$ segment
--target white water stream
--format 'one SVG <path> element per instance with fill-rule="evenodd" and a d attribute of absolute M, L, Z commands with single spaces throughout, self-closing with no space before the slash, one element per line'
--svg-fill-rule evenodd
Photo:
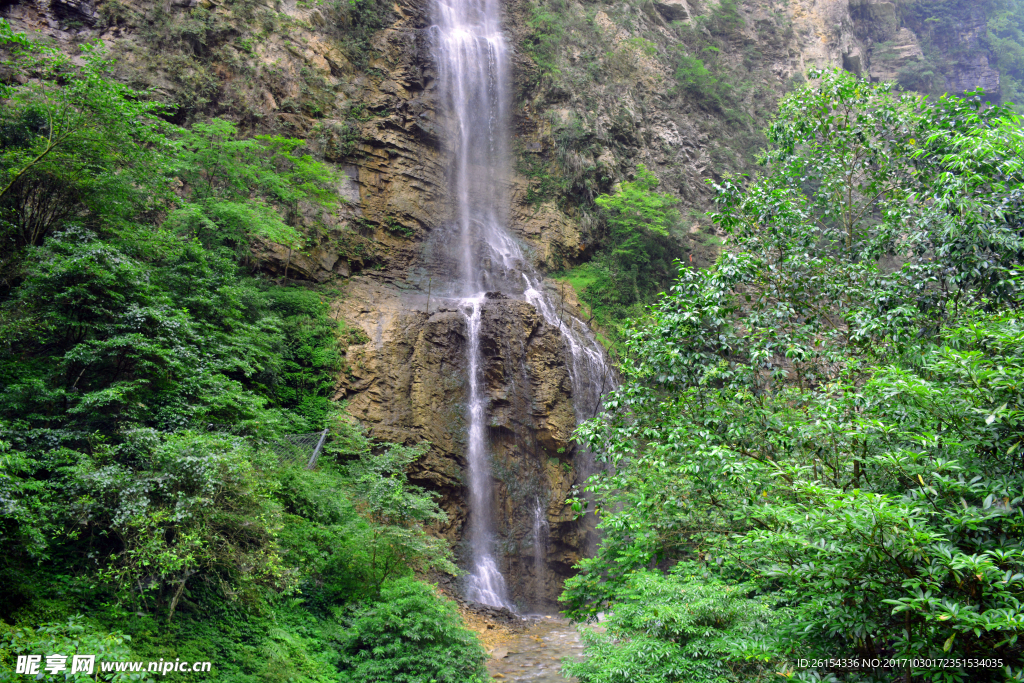
<path fill-rule="evenodd" d="M 500 0 L 434 0 L 432 33 L 440 89 L 448 125 L 453 161 L 450 178 L 460 250 L 457 304 L 466 321 L 468 341 L 469 397 L 467 408 L 468 432 L 467 453 L 470 515 L 468 538 L 472 555 L 466 598 L 489 605 L 511 607 L 510 597 L 497 560 L 493 527 L 493 485 L 486 432 L 487 402 L 482 386 L 481 321 L 487 291 L 526 300 L 539 310 L 547 324 L 559 328 L 570 359 L 569 371 L 577 420 L 593 417 L 603 392 L 613 387 L 614 377 L 595 338 L 583 322 L 557 308 L 543 290 L 542 279 L 529 264 L 515 238 L 507 231 L 510 58 L 509 48 L 501 29 Z M 542 503 L 538 500 L 534 533 L 534 563 L 541 564 L 542 535 L 548 532 Z"/>

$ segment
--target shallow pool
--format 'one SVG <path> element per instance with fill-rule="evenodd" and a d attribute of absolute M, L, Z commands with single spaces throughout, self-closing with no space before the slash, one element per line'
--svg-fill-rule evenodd
<path fill-rule="evenodd" d="M 491 656 L 487 663 L 487 668 L 495 679 L 510 681 L 532 681 L 540 683 L 562 683 L 576 680 L 561 675 L 562 660 L 581 660 L 583 647 L 575 626 L 570 625 L 568 621 L 552 617 L 541 617 L 529 625 L 524 632 L 503 636 L 491 642 Z"/>

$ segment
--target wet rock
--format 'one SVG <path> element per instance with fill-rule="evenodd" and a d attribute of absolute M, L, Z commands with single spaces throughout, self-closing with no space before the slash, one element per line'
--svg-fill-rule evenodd
<path fill-rule="evenodd" d="M 505 607 L 501 608 L 473 602 L 460 600 L 459 602 L 468 612 L 480 615 L 484 617 L 488 620 L 499 624 L 505 627 L 517 627 L 527 620 Z"/>
<path fill-rule="evenodd" d="M 571 435 L 576 423 L 565 348 L 559 329 L 548 325 L 530 303 L 505 296 L 487 297 L 481 311 L 481 371 L 488 415 L 487 432 L 495 479 L 494 522 L 501 546 L 506 549 L 502 570 L 514 596 L 530 608 L 552 608 L 572 565 L 582 557 L 584 530 L 564 503 L 575 480 Z M 463 536 L 468 513 L 464 480 L 466 431 L 466 321 L 455 300 L 443 298 L 435 291 L 428 316 L 425 277 L 413 288 L 406 282 L 389 283 L 384 276 L 359 276 L 348 281 L 332 314 L 361 329 L 369 341 L 347 348 L 337 398 L 348 400 L 349 412 L 366 425 L 377 439 L 402 443 L 431 441 L 431 450 L 410 472 L 416 481 L 442 494 L 441 504 L 450 519 L 433 530 L 456 544 Z M 533 537 L 538 506 L 547 532 L 544 538 Z"/>

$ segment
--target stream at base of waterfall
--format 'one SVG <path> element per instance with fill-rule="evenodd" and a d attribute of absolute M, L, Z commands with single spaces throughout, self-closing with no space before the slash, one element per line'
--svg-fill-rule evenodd
<path fill-rule="evenodd" d="M 513 607 L 501 569 L 494 531 L 493 481 L 487 438 L 487 400 L 482 380 L 481 313 L 490 292 L 530 302 L 542 315 L 546 324 L 557 327 L 565 344 L 577 421 L 593 417 L 603 392 L 612 388 L 615 379 L 593 334 L 582 321 L 557 309 L 544 291 L 542 279 L 525 256 L 520 245 L 508 231 L 509 101 L 510 51 L 501 28 L 500 0 L 433 0 L 431 33 L 449 150 L 452 155 L 449 188 L 453 203 L 452 249 L 458 253 L 458 270 L 442 296 L 454 302 L 466 321 L 467 341 L 468 393 L 466 410 L 469 523 L 466 538 L 471 553 L 465 594 L 469 600 L 493 606 Z M 534 527 L 534 561 L 539 572 L 548 527 L 538 498 Z"/>
<path fill-rule="evenodd" d="M 561 683 L 574 680 L 566 677 L 561 673 L 562 663 L 567 660 L 578 661 L 582 659 L 583 646 L 577 629 L 566 620 L 549 617 L 542 617 L 531 621 L 521 633 L 500 636 L 491 640 L 489 650 L 490 657 L 486 664 L 488 671 L 494 678 L 512 681 L 532 681 L 536 683 Z"/>

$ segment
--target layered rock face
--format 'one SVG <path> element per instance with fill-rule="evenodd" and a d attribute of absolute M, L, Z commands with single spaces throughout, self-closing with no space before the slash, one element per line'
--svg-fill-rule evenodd
<path fill-rule="evenodd" d="M 945 84 L 948 91 L 954 93 L 973 91 L 979 87 L 984 89 L 989 99 L 998 99 L 1001 89 L 999 71 L 994 65 L 988 50 L 982 44 L 988 30 L 987 22 L 985 16 L 976 7 L 952 35 L 946 36 L 943 46 L 944 51 L 964 54 L 949 73 L 945 74 Z"/>
<path fill-rule="evenodd" d="M 486 399 L 487 426 L 495 484 L 493 505 L 504 562 L 503 569 L 514 597 L 532 609 L 553 609 L 561 583 L 584 552 L 586 531 L 564 503 L 579 476 L 570 439 L 575 423 L 565 347 L 559 330 L 546 323 L 531 304 L 493 293 L 484 302 L 481 319 L 482 384 Z M 376 437 L 401 444 L 428 440 L 433 445 L 427 457 L 416 465 L 413 478 L 440 492 L 449 521 L 435 530 L 457 545 L 464 537 L 468 511 L 465 494 L 466 403 L 468 399 L 466 318 L 450 299 L 435 296 L 428 302 L 424 292 L 398 289 L 371 278 L 351 278 L 334 306 L 335 314 L 361 327 L 370 341 L 347 348 L 345 374 L 336 398 L 348 401 L 349 412 L 370 428 Z"/>
<path fill-rule="evenodd" d="M 968 0 L 943 3 L 942 11 L 961 19 L 953 30 L 935 28 L 929 3 L 891 0 L 740 0 L 669 0 L 639 5 L 573 0 L 560 4 L 538 0 L 549 11 L 559 13 L 560 26 L 548 28 L 543 14 L 526 3 L 509 3 L 509 28 L 525 50 L 543 58 L 531 61 L 521 54 L 516 75 L 521 102 L 516 112 L 519 158 L 517 188 L 520 209 L 553 234 L 569 236 L 549 241 L 543 263 L 554 270 L 575 263 L 599 239 L 588 220 L 588 196 L 615 190 L 615 182 L 628 177 L 642 163 L 661 180 L 660 189 L 679 196 L 683 210 L 683 234 L 678 235 L 684 259 L 698 266 L 716 258 L 722 236 L 704 216 L 714 194 L 706 181 L 728 173 L 755 172 L 750 161 L 765 141 L 760 132 L 783 94 L 800 84 L 811 67 L 841 68 L 873 81 L 899 81 L 904 88 L 935 94 L 943 89 L 957 94 L 983 86 L 990 100 L 1000 98 L 999 73 L 985 44 L 987 11 Z M 551 50 L 535 37 L 538 30 L 558 34 L 559 46 Z M 562 182 L 561 195 L 550 190 L 555 173 Z M 715 74 L 691 69 L 694 63 L 706 63 Z M 720 87 L 730 72 L 729 88 Z M 600 63 L 600 77 L 595 75 L 594 63 Z"/>
<path fill-rule="evenodd" d="M 869 76 L 874 81 L 901 81 L 901 72 L 923 62 L 925 57 L 921 42 L 930 29 L 928 22 L 912 10 L 912 5 L 904 10 L 893 0 L 840 0 L 835 9 L 838 31 L 838 42 L 842 47 L 844 68 Z M 965 2 L 959 28 L 950 34 L 930 37 L 945 54 L 957 56 L 942 75 L 944 88 L 955 95 L 982 87 L 990 99 L 998 99 L 1000 94 L 1000 77 L 981 41 L 987 30 L 985 15 Z"/>

